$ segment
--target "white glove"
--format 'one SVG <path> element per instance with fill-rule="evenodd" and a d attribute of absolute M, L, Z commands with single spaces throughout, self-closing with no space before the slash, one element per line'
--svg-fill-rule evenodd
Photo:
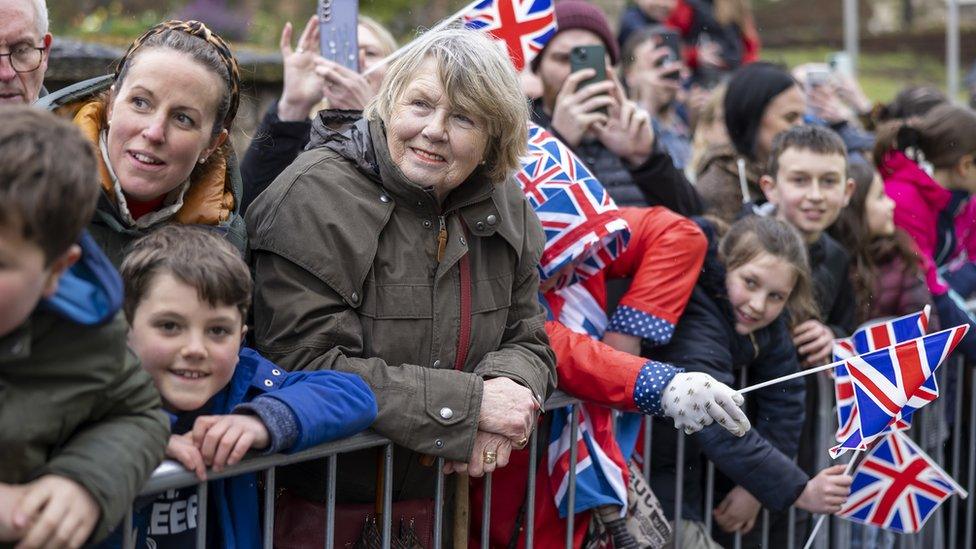
<path fill-rule="evenodd" d="M 731 388 L 707 374 L 698 372 L 677 373 L 665 388 L 661 401 L 661 406 L 666 416 L 674 419 L 676 428 L 684 430 L 686 434 L 691 434 L 716 421 L 735 436 L 743 436 L 751 427 L 749 420 L 739 407 L 744 403 L 744 398 Z"/>

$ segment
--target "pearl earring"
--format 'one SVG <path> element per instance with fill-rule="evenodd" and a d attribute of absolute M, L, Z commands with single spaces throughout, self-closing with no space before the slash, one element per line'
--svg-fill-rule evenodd
<path fill-rule="evenodd" d="M 202 165 L 203 164 L 207 161 L 207 158 L 205 157 L 201 157 L 200 159 L 199 157 L 198 163 Z"/>

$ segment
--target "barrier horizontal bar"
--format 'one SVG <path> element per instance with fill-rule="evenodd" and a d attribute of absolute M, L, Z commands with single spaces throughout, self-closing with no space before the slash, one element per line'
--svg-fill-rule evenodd
<path fill-rule="evenodd" d="M 251 457 L 220 472 L 207 471 L 207 480 L 214 480 L 262 471 L 274 466 L 280 466 L 312 460 L 332 455 L 385 445 L 389 443 L 388 439 L 372 432 L 364 432 L 353 436 L 321 445 L 291 454 L 279 454 Z M 200 483 L 195 474 L 185 469 L 178 463 L 166 460 L 153 474 L 140 493 L 144 496 L 193 485 Z"/>

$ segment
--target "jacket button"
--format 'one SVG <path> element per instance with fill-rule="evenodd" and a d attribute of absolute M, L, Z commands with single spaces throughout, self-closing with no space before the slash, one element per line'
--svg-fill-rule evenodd
<path fill-rule="evenodd" d="M 432 365 L 433 368 L 439 368 L 441 364 L 441 361 L 438 359 L 433 362 Z"/>
<path fill-rule="evenodd" d="M 18 341 L 14 343 L 10 349 L 10 352 L 15 355 L 19 355 L 23 350 L 23 345 L 22 341 Z"/>
<path fill-rule="evenodd" d="M 350 295 L 350 298 L 353 303 L 357 303 L 359 300 L 359 298 L 358 293 L 354 292 Z"/>
<path fill-rule="evenodd" d="M 280 370 L 276 369 L 272 369 L 272 374 L 276 376 L 282 375 L 281 374 Z"/>
<path fill-rule="evenodd" d="M 269 379 L 267 379 L 264 381 L 264 385 L 267 387 L 271 387 L 273 386 L 273 382 Z"/>
<path fill-rule="evenodd" d="M 390 198 L 386 195 L 384 194 L 379 196 L 381 197 L 379 198 L 381 202 L 386 203 L 390 202 Z"/>
<path fill-rule="evenodd" d="M 424 220 L 423 222 L 423 226 L 428 229 L 430 229 L 432 226 L 432 222 L 429 220 Z"/>
<path fill-rule="evenodd" d="M 479 220 L 476 224 L 476 226 L 477 230 L 481 231 L 485 230 L 486 225 L 485 224 L 484 222 L 480 221 Z"/>
<path fill-rule="evenodd" d="M 453 416 L 453 410 L 447 407 L 444 407 L 440 409 L 439 414 L 442 419 L 447 420 L 451 419 Z"/>
<path fill-rule="evenodd" d="M 486 220 L 488 224 L 489 225 L 494 226 L 497 222 L 497 216 L 493 214 L 491 214 L 487 216 Z"/>
<path fill-rule="evenodd" d="M 465 246 L 466 244 L 466 242 L 464 238 L 462 237 L 460 237 L 459 240 L 461 246 Z"/>
<path fill-rule="evenodd" d="M 442 448 L 444 445 L 444 443 L 442 439 L 436 439 L 434 443 L 437 448 Z"/>

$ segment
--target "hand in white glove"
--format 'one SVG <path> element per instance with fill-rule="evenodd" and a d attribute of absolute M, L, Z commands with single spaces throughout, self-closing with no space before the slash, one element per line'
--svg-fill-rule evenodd
<path fill-rule="evenodd" d="M 707 374 L 698 372 L 677 373 L 665 388 L 661 401 L 661 405 L 665 415 L 674 419 L 676 428 L 683 429 L 686 434 L 691 434 L 716 421 L 736 436 L 743 436 L 751 427 L 749 420 L 739 407 L 744 403 L 744 398 L 731 388 Z"/>

